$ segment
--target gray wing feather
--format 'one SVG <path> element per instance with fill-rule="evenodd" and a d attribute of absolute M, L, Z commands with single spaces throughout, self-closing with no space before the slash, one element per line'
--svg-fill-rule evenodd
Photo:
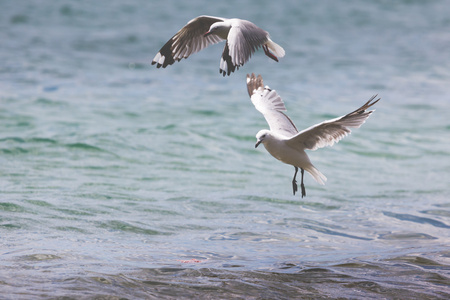
<path fill-rule="evenodd" d="M 267 42 L 269 33 L 264 30 L 260 28 L 251 22 L 246 20 L 237 20 L 239 21 L 233 22 L 229 33 L 227 42 L 229 50 L 229 55 L 231 58 L 233 65 L 237 66 L 241 66 L 248 61 L 253 53 L 265 43 Z"/>
<path fill-rule="evenodd" d="M 314 150 L 327 146 L 332 146 L 336 141 L 336 143 L 346 136 L 351 133 L 350 128 L 359 128 L 373 112 L 375 110 L 369 111 L 365 111 L 370 107 L 379 101 L 380 98 L 375 101 L 373 101 L 377 95 L 374 96 L 362 106 L 356 110 L 344 116 L 323 122 L 306 129 L 300 132 L 286 142 L 294 148 Z"/>
<path fill-rule="evenodd" d="M 257 110 L 262 113 L 270 127 L 270 130 L 287 137 L 295 135 L 298 131 L 291 119 L 283 112 L 286 108 L 283 101 L 276 91 L 272 90 L 268 87 L 264 87 L 261 75 L 255 76 L 253 73 L 251 76 L 247 74 L 247 88 L 252 102 Z"/>
<path fill-rule="evenodd" d="M 172 65 L 175 61 L 179 61 L 183 58 L 187 58 L 192 54 L 197 52 L 213 44 L 215 44 L 224 40 L 216 35 L 210 35 L 204 38 L 204 35 L 209 29 L 212 24 L 218 22 L 226 20 L 226 19 L 217 17 L 207 16 L 200 16 L 191 20 L 172 37 L 160 50 L 156 55 L 152 62 L 152 65 L 157 64 L 158 69 L 161 65 L 164 69 L 168 65 Z"/>

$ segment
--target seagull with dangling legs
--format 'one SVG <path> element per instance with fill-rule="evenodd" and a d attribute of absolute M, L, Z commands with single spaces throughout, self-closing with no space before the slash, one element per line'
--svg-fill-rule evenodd
<path fill-rule="evenodd" d="M 183 58 L 187 58 L 191 55 L 211 45 L 224 41 L 226 42 L 221 58 L 219 72 L 224 75 L 229 75 L 249 60 L 252 54 L 258 49 L 262 47 L 266 55 L 272 59 L 278 62 L 278 57 L 283 57 L 285 53 L 284 49 L 270 39 L 269 33 L 249 21 L 235 18 L 231 19 L 209 16 L 200 16 L 191 20 L 172 37 L 160 50 L 153 59 L 152 65 L 156 64 L 157 68 L 163 67 L 164 68 L 175 63 Z"/>
<path fill-rule="evenodd" d="M 287 164 L 294 166 L 295 170 L 294 176 L 292 182 L 294 196 L 297 191 L 297 185 L 296 178 L 299 167 L 301 171 L 301 186 L 302 198 L 307 195 L 303 180 L 305 169 L 320 184 L 324 185 L 327 179 L 311 162 L 305 150 L 315 150 L 327 146 L 331 146 L 352 132 L 349 128 L 359 128 L 373 112 L 374 110 L 367 111 L 367 109 L 377 103 L 380 99 L 375 100 L 376 95 L 370 98 L 366 103 L 356 110 L 343 116 L 317 124 L 299 132 L 290 118 L 284 112 L 286 108 L 283 101 L 276 91 L 264 86 L 261 74 L 256 77 L 253 73 L 252 75 L 247 75 L 247 89 L 252 102 L 257 110 L 261 112 L 269 125 L 270 130 L 261 130 L 256 134 L 257 141 L 255 148 L 262 143 L 268 152 L 277 159 Z"/>

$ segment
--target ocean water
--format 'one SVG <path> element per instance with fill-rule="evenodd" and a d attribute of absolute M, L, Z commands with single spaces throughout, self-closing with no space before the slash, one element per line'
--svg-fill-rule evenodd
<path fill-rule="evenodd" d="M 193 1 L 40 1 L 0 1 L 0 299 L 336 299 L 449 299 L 450 293 L 450 9 L 447 1 L 355 1 Z M 261 147 L 254 149 L 256 133 L 267 126 L 263 117 L 253 108 L 246 90 L 246 73 L 262 74 L 266 84 L 278 91 L 298 129 L 351 112 L 377 93 L 381 98 L 368 122 L 333 147 L 309 152 L 312 162 L 329 178 L 326 186 L 317 185 L 309 174 L 305 174 L 307 197 L 293 196 L 291 184 L 294 169 L 275 160 Z M 213 46 L 165 69 L 157 69 L 149 63 L 164 43 L 189 20 L 201 14 L 248 19 L 265 29 L 287 52 L 278 64 L 259 51 L 240 70 L 225 79 L 218 73 L 223 44 Z"/>

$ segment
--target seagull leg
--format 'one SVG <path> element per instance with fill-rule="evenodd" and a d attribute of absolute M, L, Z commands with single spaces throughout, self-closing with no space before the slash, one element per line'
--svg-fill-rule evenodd
<path fill-rule="evenodd" d="M 302 199 L 305 195 L 306 197 L 306 191 L 303 181 L 304 174 L 304 170 L 305 169 L 301 168 L 301 176 L 302 174 L 301 181 L 301 185 L 302 195 Z"/>
<path fill-rule="evenodd" d="M 298 167 L 294 166 L 295 168 L 295 173 L 292 181 L 293 189 L 293 193 L 295 196 L 295 192 L 296 193 L 298 189 L 296 180 L 296 176 L 298 171 Z"/>
<path fill-rule="evenodd" d="M 262 47 L 266 55 L 277 62 L 278 62 L 278 58 L 273 54 L 269 51 L 268 46 L 264 44 Z"/>

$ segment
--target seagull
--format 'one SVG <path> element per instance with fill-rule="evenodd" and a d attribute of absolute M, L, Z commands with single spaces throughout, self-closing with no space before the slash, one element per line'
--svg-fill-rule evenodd
<path fill-rule="evenodd" d="M 301 170 L 301 186 L 302 198 L 307 195 L 303 181 L 304 170 L 310 173 L 317 183 L 323 185 L 327 179 L 311 162 L 305 150 L 315 150 L 327 146 L 331 146 L 352 132 L 349 128 L 359 128 L 373 112 L 375 110 L 365 111 L 370 107 L 379 101 L 380 98 L 374 101 L 377 95 L 372 96 L 366 103 L 356 110 L 346 115 L 317 124 L 299 132 L 290 118 L 284 112 L 286 108 L 282 99 L 275 90 L 271 90 L 268 86 L 264 87 L 261 75 L 256 76 L 252 72 L 252 75 L 247 74 L 247 84 L 248 92 L 252 102 L 257 110 L 261 112 L 269 125 L 270 130 L 260 130 L 256 136 L 257 141 L 254 148 L 256 148 L 262 143 L 271 155 L 284 163 L 294 166 L 295 171 L 292 183 L 294 196 L 298 189 L 296 179 L 298 168 Z"/>
<path fill-rule="evenodd" d="M 250 21 L 235 18 L 231 19 L 209 16 L 200 16 L 191 20 L 182 28 L 161 48 L 152 61 L 152 65 L 156 64 L 158 68 L 162 67 L 164 68 L 183 58 L 187 58 L 192 54 L 198 52 L 210 45 L 226 40 L 220 63 L 220 73 L 224 76 L 229 75 L 249 60 L 252 54 L 258 49 L 262 47 L 266 55 L 272 59 L 278 62 L 278 57 L 283 57 L 285 53 L 284 49 L 270 39 L 269 33 L 258 27 Z M 268 50 L 273 50 L 274 54 Z"/>

